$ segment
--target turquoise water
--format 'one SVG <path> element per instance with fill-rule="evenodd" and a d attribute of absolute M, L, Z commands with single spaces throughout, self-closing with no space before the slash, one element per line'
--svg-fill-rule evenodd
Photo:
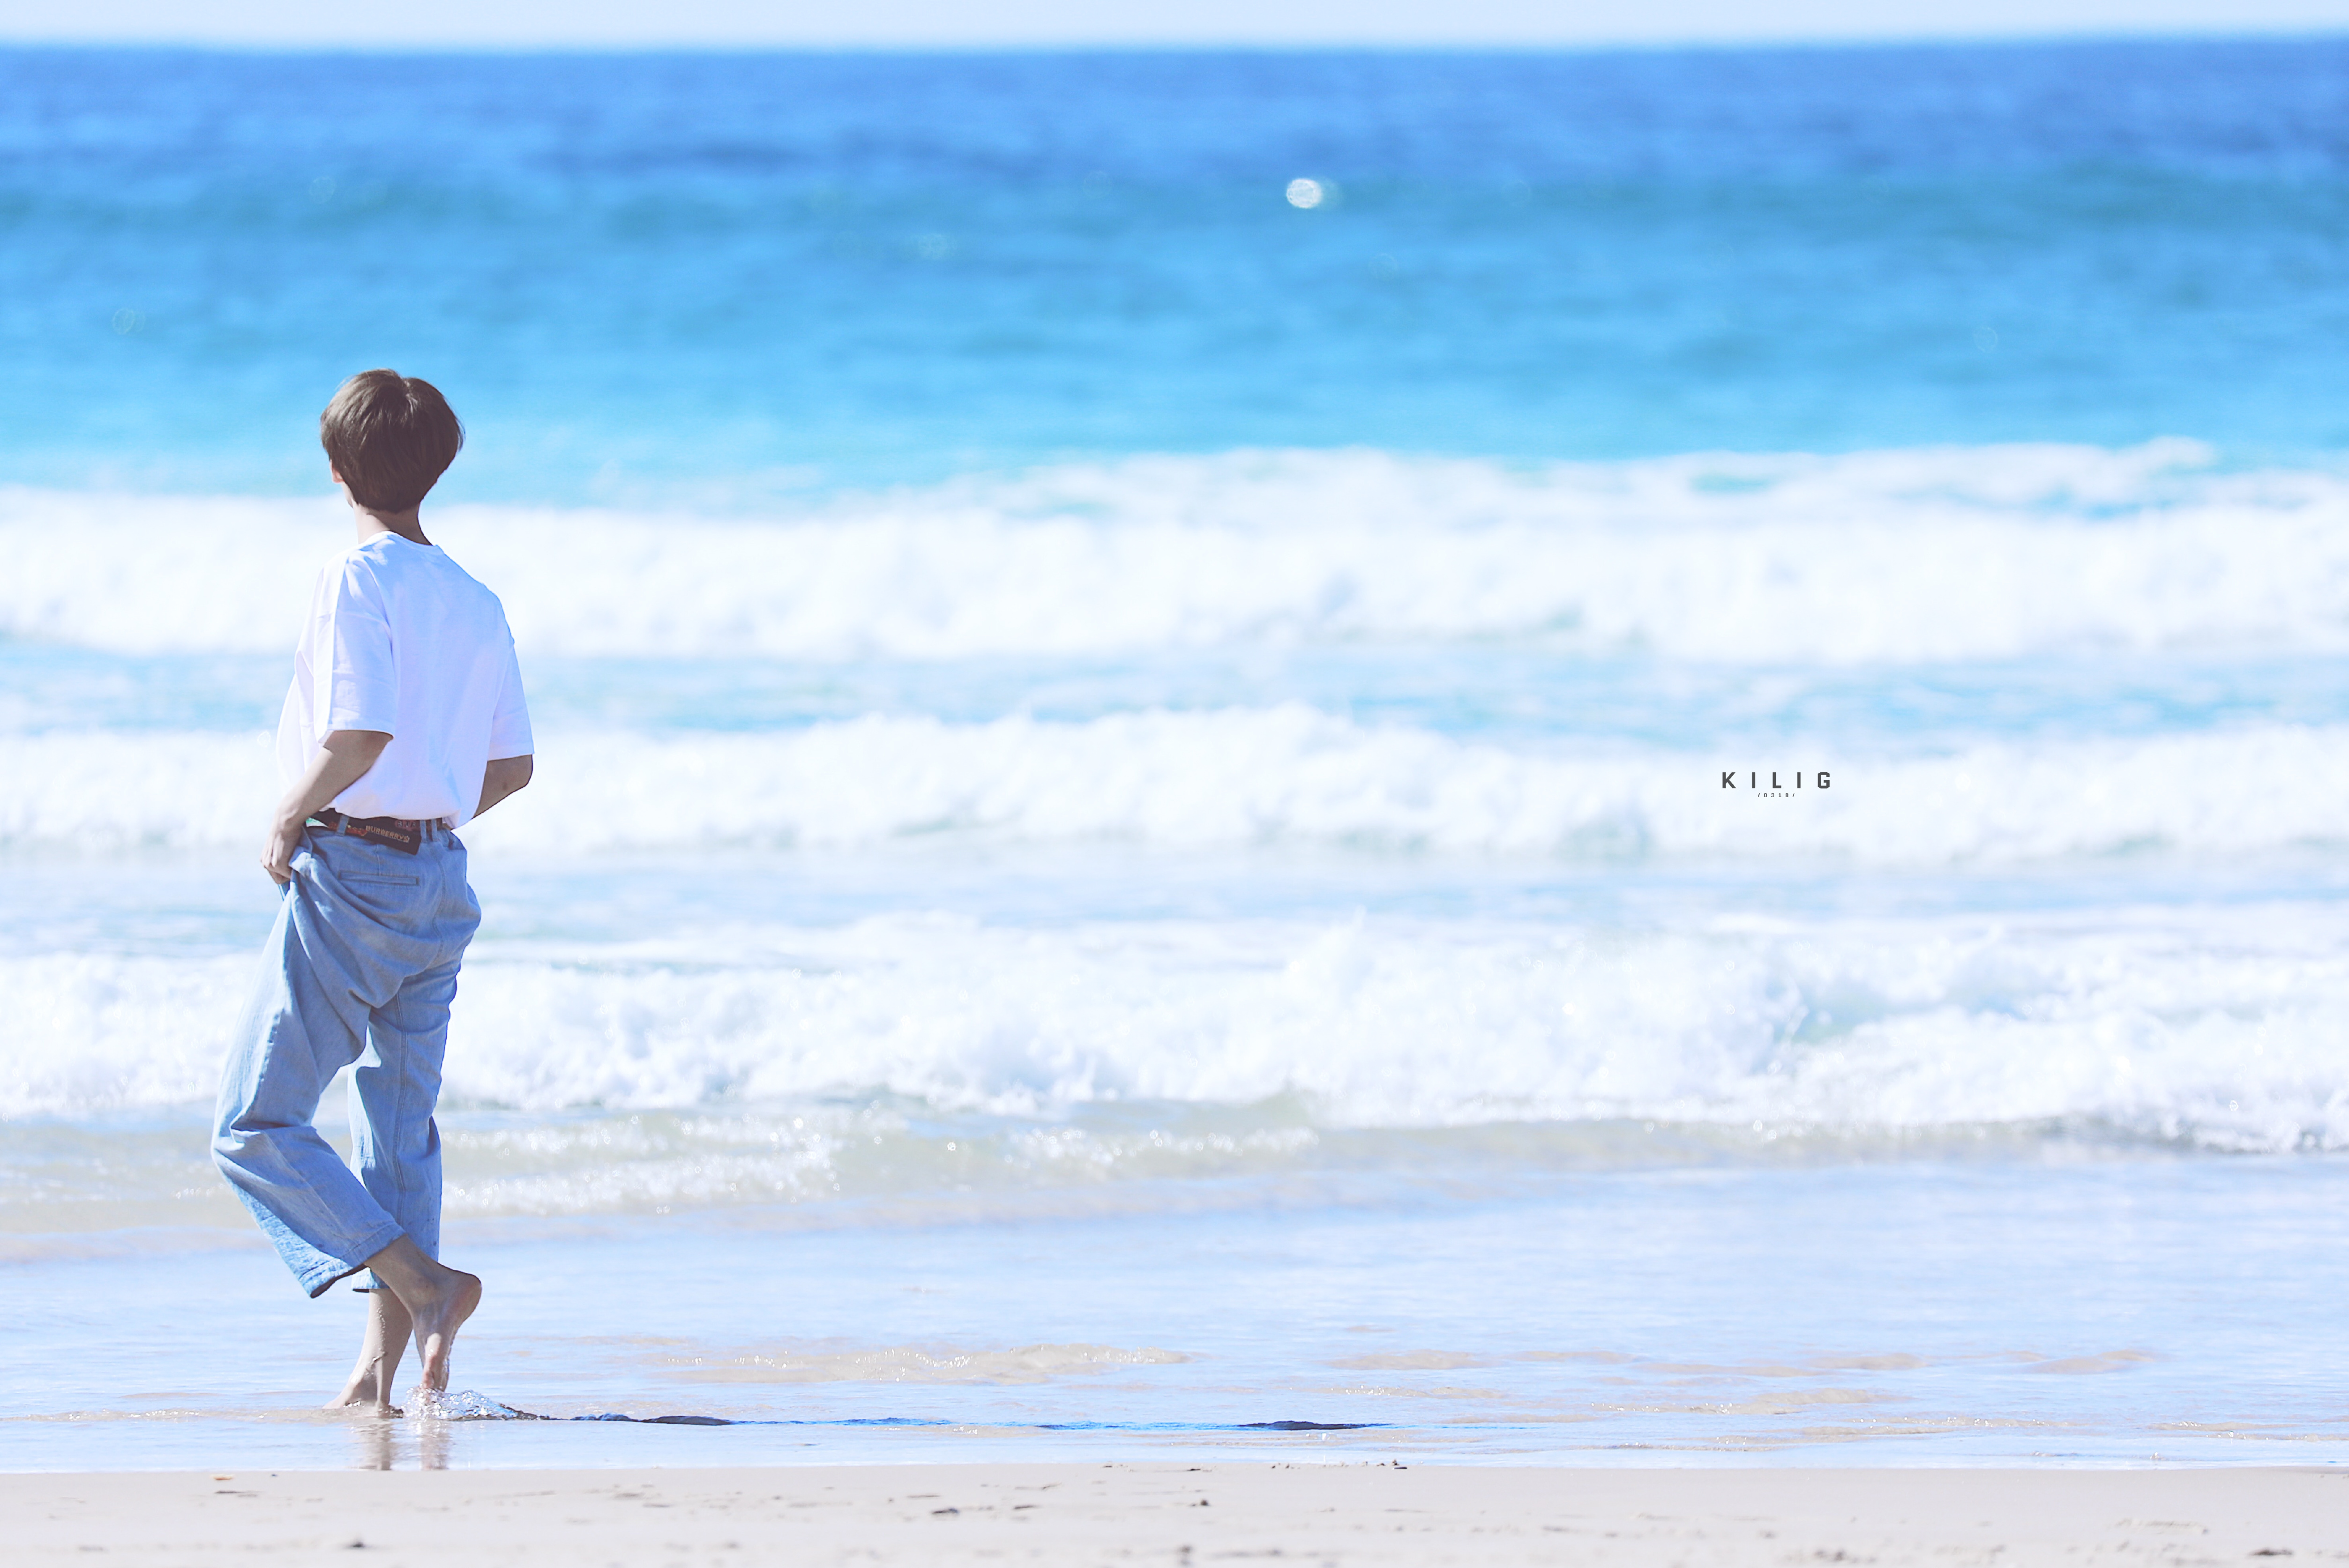
<path fill-rule="evenodd" d="M 1295 1450 L 1541 1462 L 2336 1462 L 2349 1083 L 2349 841 L 2333 783 L 2349 765 L 2348 42 L 2323 39 L 1677 53 L 435 57 L 0 51 L 0 1464 L 573 1464 Z M 451 1252 L 492 1284 L 460 1380 L 483 1413 L 711 1417 L 738 1426 L 316 1420 L 356 1332 L 356 1296 L 308 1304 L 276 1269 L 203 1158 L 204 1105 L 273 901 L 251 860 L 298 606 L 349 525 L 322 485 L 315 412 L 342 375 L 380 362 L 436 380 L 471 431 L 426 526 L 507 603 L 539 719 L 538 781 L 468 833 L 487 917 L 455 1010 L 445 1109 Z M 257 1323 L 275 1353 L 224 1368 L 206 1347 Z M 122 1315 L 165 1277 L 184 1309 L 160 1329 Z"/>
<path fill-rule="evenodd" d="M 2333 453 L 2349 444 L 2337 370 L 2349 336 L 2343 101 L 2349 43 L 2331 39 L 1651 54 L 419 57 L 17 52 L 0 57 L 0 351 L 9 360 L 0 480 L 289 494 L 315 482 L 303 439 L 322 394 L 355 364 L 429 365 L 456 388 L 478 438 L 450 499 L 733 502 L 813 487 L 899 482 L 1101 453 L 1360 446 L 1520 459 L 2054 440 L 2115 445 L 2188 434 L 2242 455 Z M 1305 211 L 1282 197 L 1295 177 L 1334 181 L 1339 198 Z"/>

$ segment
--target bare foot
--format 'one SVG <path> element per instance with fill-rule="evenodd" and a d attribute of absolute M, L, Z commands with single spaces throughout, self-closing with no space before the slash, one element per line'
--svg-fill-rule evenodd
<path fill-rule="evenodd" d="M 403 1413 L 390 1402 L 398 1368 L 412 1332 L 412 1318 L 395 1293 L 378 1287 L 370 1292 L 367 1322 L 358 1359 L 342 1393 L 324 1408 L 332 1410 L 366 1410 L 381 1417 L 396 1417 Z"/>
<path fill-rule="evenodd" d="M 481 1282 L 475 1276 L 454 1270 L 442 1270 L 447 1277 L 443 1288 L 429 1306 L 409 1306 L 415 1324 L 414 1337 L 420 1354 L 422 1386 L 434 1392 L 447 1391 L 451 1355 L 458 1330 L 478 1307 L 482 1293 Z"/>
<path fill-rule="evenodd" d="M 422 1358 L 421 1387 L 435 1393 L 447 1389 L 451 1355 L 457 1333 L 481 1303 L 482 1285 L 478 1277 L 449 1268 L 426 1255 L 405 1235 L 367 1262 L 379 1279 L 388 1285 L 411 1320 L 412 1336 Z"/>

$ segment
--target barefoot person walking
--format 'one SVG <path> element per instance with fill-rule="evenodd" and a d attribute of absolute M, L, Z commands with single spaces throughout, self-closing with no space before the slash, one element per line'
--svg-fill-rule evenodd
<path fill-rule="evenodd" d="M 319 574 L 276 740 L 285 784 L 261 859 L 281 891 L 281 905 L 224 1068 L 212 1147 L 216 1161 L 311 1296 L 364 1268 L 374 1273 L 368 1322 L 358 1364 L 336 1405 L 391 1408 L 392 1381 L 409 1339 L 417 1342 L 426 1390 L 445 1390 L 455 1335 L 481 1301 L 481 1281 L 438 1262 L 441 1175 L 435 1111 L 457 972 L 480 916 L 455 830 L 530 781 L 533 742 L 512 639 L 499 600 L 428 541 L 418 509 L 463 443 L 458 418 L 432 385 L 378 368 L 345 382 L 321 417 L 321 440 L 357 521 L 357 542 Z M 350 1113 L 358 1171 L 355 1176 L 311 1123 L 332 1076 L 351 1065 Z"/>

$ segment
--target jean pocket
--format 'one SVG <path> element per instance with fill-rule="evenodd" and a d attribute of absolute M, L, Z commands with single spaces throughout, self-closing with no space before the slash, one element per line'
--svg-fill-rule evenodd
<path fill-rule="evenodd" d="M 342 875 L 338 880 L 347 884 L 368 884 L 412 888 L 421 885 L 419 876 L 366 872 L 354 872 Z"/>

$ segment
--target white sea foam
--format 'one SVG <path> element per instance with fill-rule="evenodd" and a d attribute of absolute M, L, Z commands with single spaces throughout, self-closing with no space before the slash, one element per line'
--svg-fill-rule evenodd
<path fill-rule="evenodd" d="M 1709 660 L 1863 662 L 2011 656 L 2054 650 L 2230 648 L 2341 651 L 2349 638 L 2349 477 L 2325 470 L 2218 473 L 2189 442 L 2124 450 L 2037 446 L 1880 452 L 1833 458 L 1715 456 L 1514 470 L 1478 461 L 1406 459 L 1372 451 L 1143 459 L 857 497 L 763 521 L 460 507 L 434 512 L 435 534 L 503 594 L 526 654 L 807 657 L 1067 654 L 1263 641 L 1498 639 Z M 310 573 L 343 542 L 345 525 L 328 502 L 157 499 L 16 490 L 0 496 L 0 635 L 123 650 L 277 650 L 290 646 Z"/>
<path fill-rule="evenodd" d="M 615 851 L 864 846 L 958 838 L 976 844 L 1120 843 L 1175 848 L 1314 844 L 1374 851 L 1597 857 L 1824 858 L 1857 865 L 1931 866 L 2017 862 L 2148 851 L 2228 855 L 2342 843 L 2345 834 L 2333 780 L 2349 774 L 2349 727 L 2270 726 L 2072 742 L 1992 743 L 1937 755 L 1847 758 L 1809 744 L 1775 755 L 1526 748 L 1355 722 L 1292 705 L 1199 713 L 1143 712 L 1062 724 L 1017 717 L 978 725 L 874 717 L 768 734 L 543 735 L 529 804 L 483 820 L 468 836 L 481 850 L 569 856 Z M 241 848 L 277 789 L 264 736 L 53 732 L 11 738 L 0 753 L 0 845 L 106 854 L 143 847 Z M 1768 798 L 1774 770 L 1787 792 Z"/>
<path fill-rule="evenodd" d="M 1050 1119 L 1107 1105 L 1244 1106 L 1290 1096 L 1323 1130 L 1631 1119 L 1773 1130 L 1869 1130 L 2065 1121 L 2230 1149 L 2349 1148 L 2349 956 L 2338 911 L 2287 906 L 2023 922 L 1957 919 L 1792 925 L 1715 921 L 1684 933 L 1537 929 L 1482 923 L 1224 923 L 1008 929 L 941 917 L 895 917 L 838 929 L 758 929 L 626 948 L 477 949 L 457 1005 L 447 1079 L 451 1099 L 545 1113 L 588 1106 L 723 1112 L 719 1121 L 635 1148 L 595 1128 L 592 1179 L 577 1192 L 472 1194 L 472 1205 L 562 1207 L 659 1198 L 663 1183 L 771 1196 L 823 1192 L 905 1124 L 836 1109 L 731 1125 L 761 1107 L 880 1092 L 949 1113 Z M 86 956 L 0 961 L 12 1007 L 0 1114 L 67 1116 L 205 1100 L 246 974 L 246 961 Z M 999 1135 L 992 1159 L 1079 1177 L 1175 1173 L 1295 1154 L 1279 1128 L 1170 1137 L 1163 1129 L 1051 1129 Z M 528 1160 L 488 1159 L 508 1186 L 562 1159 L 564 1128 L 543 1121 L 519 1130 Z M 934 1149 L 917 1164 L 939 1183 L 958 1180 L 952 1156 Z"/>

